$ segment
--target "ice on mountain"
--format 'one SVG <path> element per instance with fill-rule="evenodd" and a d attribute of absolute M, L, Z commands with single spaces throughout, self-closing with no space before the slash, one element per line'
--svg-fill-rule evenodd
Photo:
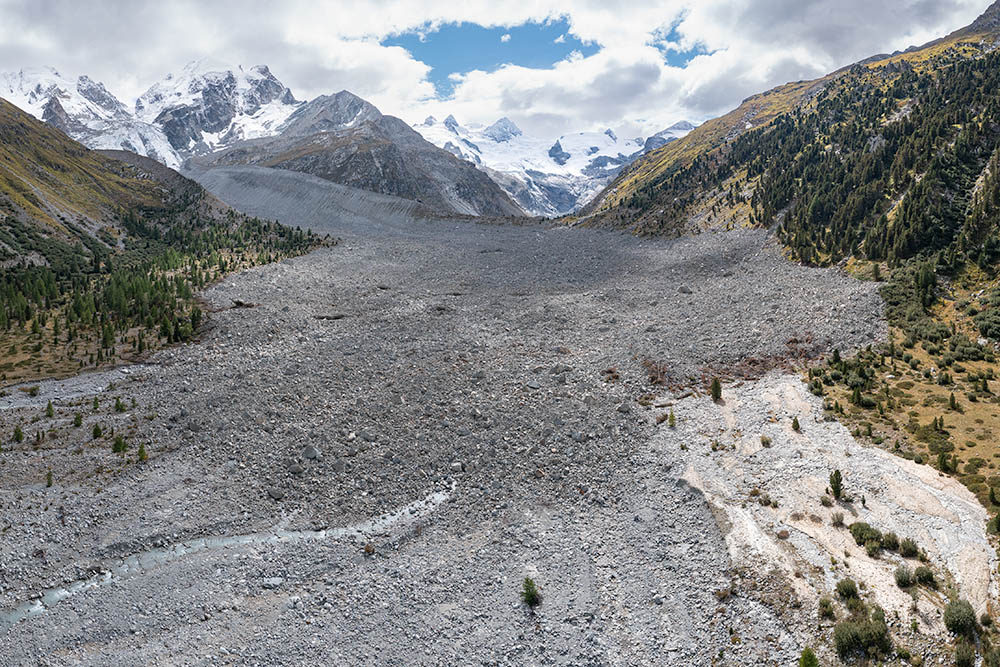
<path fill-rule="evenodd" d="M 485 129 L 482 134 L 497 143 L 509 142 L 513 138 L 521 136 L 524 133 L 510 119 L 503 117 Z"/>

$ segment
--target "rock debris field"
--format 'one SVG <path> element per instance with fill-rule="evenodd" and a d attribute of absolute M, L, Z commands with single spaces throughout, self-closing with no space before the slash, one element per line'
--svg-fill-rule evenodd
<path fill-rule="evenodd" d="M 10 387 L 0 401 L 0 664 L 510 664 L 788 664 L 803 646 L 800 633 L 738 574 L 708 500 L 691 482 L 686 452 L 664 441 L 654 418 L 675 400 L 709 402 L 701 384 L 704 372 L 787 355 L 791 349 L 854 349 L 885 334 L 876 288 L 833 270 L 803 268 L 784 260 L 767 231 L 743 231 L 655 241 L 590 230 L 396 219 L 378 224 L 321 215 L 304 200 L 300 213 L 263 200 L 234 201 L 241 192 L 220 186 L 217 194 L 236 206 L 341 237 L 340 245 L 230 277 L 203 293 L 213 312 L 199 342 L 159 353 L 142 365 L 40 385 L 36 397 Z M 518 600 L 523 577 L 534 577 L 543 599 L 533 613 Z M 125 457 L 111 452 L 111 431 L 127 438 Z M 18 445 L 9 436 L 19 423 L 27 437 Z M 648 360 L 666 384 L 651 385 Z M 142 443 L 150 460 L 135 460 Z M 692 421 L 678 432 L 698 434 Z"/>

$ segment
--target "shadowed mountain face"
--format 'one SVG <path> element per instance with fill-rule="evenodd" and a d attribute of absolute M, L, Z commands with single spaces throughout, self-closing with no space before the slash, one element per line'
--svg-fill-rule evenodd
<path fill-rule="evenodd" d="M 340 184 L 417 201 L 440 213 L 491 216 L 519 216 L 524 214 L 499 186 L 475 166 L 428 142 L 400 119 L 382 114 L 371 104 L 346 91 L 333 95 L 320 97 L 296 110 L 280 128 L 276 137 L 241 142 L 222 152 L 194 160 L 192 165 L 202 168 L 242 165 L 253 165 L 291 170 L 309 174 Z"/>
<path fill-rule="evenodd" d="M 204 202 L 206 193 L 196 184 L 153 160 L 122 152 L 105 154 L 87 149 L 58 130 L 34 118 L 6 101 L 0 100 L 0 232 L 0 261 L 51 264 L 73 254 L 75 261 L 84 259 L 83 246 L 91 252 L 116 244 L 122 210 L 140 211 L 151 217 L 186 210 L 193 211 Z"/>

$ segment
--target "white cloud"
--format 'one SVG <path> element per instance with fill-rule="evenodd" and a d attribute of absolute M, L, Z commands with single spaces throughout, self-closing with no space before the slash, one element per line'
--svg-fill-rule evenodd
<path fill-rule="evenodd" d="M 122 3 L 115 0 L 0 0 L 0 71 L 49 64 L 68 74 L 89 74 L 128 102 L 171 70 L 178 71 L 186 62 L 209 55 L 231 64 L 266 64 L 301 99 L 346 88 L 409 122 L 453 112 L 460 121 L 486 123 L 506 114 L 523 127 L 561 132 L 637 122 L 654 129 L 684 118 L 697 121 L 726 111 L 751 94 L 791 80 L 816 76 L 867 56 L 923 42 L 969 23 L 989 4 L 989 0 L 847 0 L 809 4 L 795 0 L 632 0 L 626 7 L 597 0 L 525 0 L 515 5 L 487 0 L 423 0 L 287 0 L 279 4 L 257 0 L 175 0 L 169 3 Z M 587 58 L 575 52 L 546 70 L 505 65 L 496 71 L 455 72 L 452 99 L 436 100 L 430 67 L 401 48 L 381 46 L 384 37 L 409 32 L 431 36 L 441 24 L 468 22 L 499 29 L 562 18 L 568 22 L 568 34 L 599 49 Z M 711 55 L 698 56 L 683 68 L 669 66 L 655 44 L 674 27 L 676 47 L 683 52 L 701 44 Z"/>
<path fill-rule="evenodd" d="M 506 43 L 510 41 L 511 40 L 511 36 L 509 33 L 505 33 L 505 34 L 501 36 L 500 40 L 502 43 Z"/>
<path fill-rule="evenodd" d="M 565 34 L 562 34 L 555 38 L 554 43 L 559 44 L 565 43 L 566 39 L 566 38 Z"/>

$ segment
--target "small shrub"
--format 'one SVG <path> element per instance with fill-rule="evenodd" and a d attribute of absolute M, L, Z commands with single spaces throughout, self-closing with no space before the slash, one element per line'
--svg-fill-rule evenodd
<path fill-rule="evenodd" d="M 898 587 L 904 589 L 912 585 L 914 581 L 912 570 L 904 564 L 900 564 L 895 571 L 895 580 Z"/>
<path fill-rule="evenodd" d="M 53 483 L 53 474 L 51 470 L 49 470 L 46 475 L 46 486 L 47 488 L 52 487 Z"/>
<path fill-rule="evenodd" d="M 945 609 L 943 618 L 946 628 L 951 632 L 958 635 L 971 636 L 975 630 L 976 624 L 975 613 L 970 603 L 965 600 L 956 600 L 948 603 Z"/>
<path fill-rule="evenodd" d="M 985 611 L 980 618 L 980 624 L 985 627 L 990 627 L 992 624 L 992 619 L 990 615 Z"/>
<path fill-rule="evenodd" d="M 99 439 L 103 433 L 100 425 L 95 423 L 92 430 L 93 439 Z"/>
<path fill-rule="evenodd" d="M 845 605 L 850 613 L 853 615 L 861 614 L 865 609 L 864 602 L 858 597 L 854 597 L 846 599 Z"/>
<path fill-rule="evenodd" d="M 847 578 L 837 582 L 836 589 L 839 597 L 843 599 L 858 598 L 858 591 L 856 583 L 851 579 Z"/>
<path fill-rule="evenodd" d="M 932 588 L 936 588 L 936 581 L 932 571 L 928 567 L 921 565 L 914 570 L 914 578 L 916 582 Z"/>
<path fill-rule="evenodd" d="M 896 551 L 899 547 L 899 540 L 895 533 L 889 532 L 882 535 L 881 547 L 889 551 Z"/>
<path fill-rule="evenodd" d="M 140 443 L 137 455 L 140 462 L 144 462 L 148 459 L 148 455 L 144 443 Z"/>
<path fill-rule="evenodd" d="M 46 407 L 45 414 L 47 418 L 52 418 L 54 415 L 54 408 L 51 400 L 49 400 Z"/>
<path fill-rule="evenodd" d="M 717 402 L 721 400 L 722 396 L 722 389 L 720 379 L 716 377 L 712 381 L 710 387 L 710 393 L 713 401 Z"/>
<path fill-rule="evenodd" d="M 819 601 L 819 615 L 821 619 L 835 619 L 835 614 L 833 602 L 829 597 L 822 597 Z"/>
<path fill-rule="evenodd" d="M 844 516 L 842 512 L 834 512 L 831 517 L 831 522 L 833 526 L 838 527 L 844 527 Z"/>
<path fill-rule="evenodd" d="M 125 412 L 126 408 L 119 397 L 115 397 L 115 402 L 114 411 L 120 413 Z"/>
<path fill-rule="evenodd" d="M 870 540 L 865 543 L 865 547 L 867 555 L 872 558 L 876 558 L 880 555 L 881 549 L 881 543 L 876 540 Z"/>
<path fill-rule="evenodd" d="M 540 593 L 533 579 L 529 577 L 524 578 L 521 594 L 522 601 L 531 608 L 533 608 L 539 605 L 541 601 Z"/>
<path fill-rule="evenodd" d="M 13 438 L 16 443 L 20 443 L 24 441 L 24 436 L 22 428 L 19 424 L 14 428 Z"/>
<path fill-rule="evenodd" d="M 82 424 L 82 415 L 79 413 L 75 413 L 73 423 L 74 427 L 80 427 Z"/>
<path fill-rule="evenodd" d="M 668 421 L 668 427 L 671 428 L 675 428 L 676 426 L 676 418 L 674 413 L 672 409 L 669 414 Z"/>
<path fill-rule="evenodd" d="M 792 425 L 792 429 L 796 432 L 800 432 L 801 428 L 797 416 L 793 418 Z"/>
<path fill-rule="evenodd" d="M 766 448 L 770 448 L 772 445 L 772 438 L 762 435 L 761 434 L 760 441 L 762 447 Z"/>
<path fill-rule="evenodd" d="M 819 667 L 819 661 L 814 651 L 811 648 L 807 647 L 802 652 L 798 664 L 799 667 Z"/>
<path fill-rule="evenodd" d="M 123 453 L 127 450 L 127 445 L 122 435 L 118 434 L 114 438 L 112 449 L 113 453 Z"/>
<path fill-rule="evenodd" d="M 899 545 L 899 551 L 902 556 L 906 558 L 915 558 L 918 554 L 918 549 L 915 541 L 910 538 L 904 538 Z"/>
<path fill-rule="evenodd" d="M 880 532 L 865 522 L 856 522 L 851 525 L 849 529 L 856 542 L 860 546 L 865 545 L 869 542 L 876 542 L 880 544 L 882 536 Z"/>
<path fill-rule="evenodd" d="M 820 500 L 822 506 L 827 507 L 832 507 L 833 503 L 832 499 L 828 496 L 824 494 Z"/>
<path fill-rule="evenodd" d="M 956 647 L 954 659 L 955 659 L 955 667 L 975 667 L 976 658 L 975 651 L 968 643 L 962 642 L 957 645 Z"/>
<path fill-rule="evenodd" d="M 857 657 L 868 659 L 876 657 L 891 650 L 891 641 L 883 613 L 877 609 L 872 611 L 868 618 L 861 618 L 838 623 L 834 630 L 834 644 L 839 657 L 845 661 Z"/>

